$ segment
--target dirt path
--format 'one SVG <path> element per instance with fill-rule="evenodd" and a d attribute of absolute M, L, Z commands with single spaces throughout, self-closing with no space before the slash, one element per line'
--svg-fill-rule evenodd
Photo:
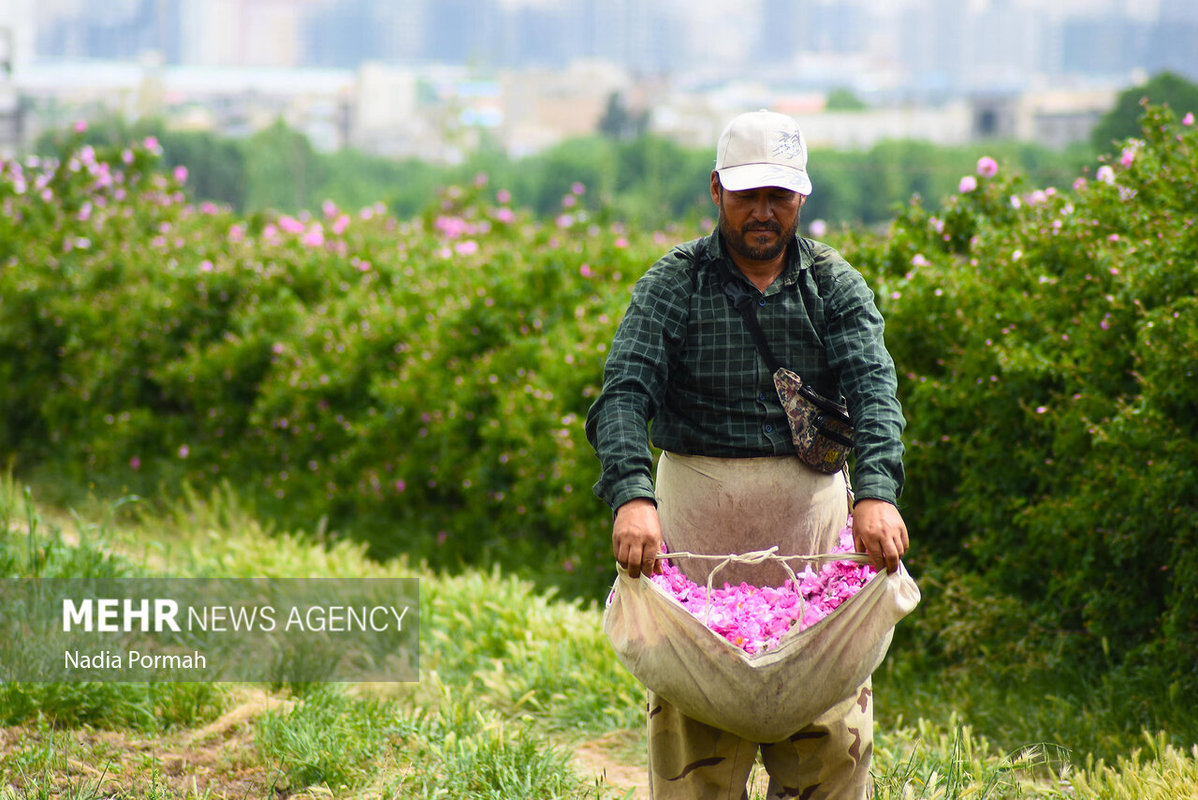
<path fill-rule="evenodd" d="M 15 789 L 17 797 L 129 796 L 129 791 L 153 794 L 166 790 L 170 796 L 206 796 L 217 800 L 267 796 L 287 790 L 277 769 L 251 762 L 244 754 L 253 747 L 253 724 L 266 711 L 282 712 L 294 703 L 259 690 L 248 694 L 231 710 L 202 728 L 151 739 L 128 733 L 81 728 L 63 731 L 48 730 L 36 731 L 24 726 L 0 729 L 0 754 L 19 749 L 27 751 L 34 741 L 47 760 L 0 780 L 0 794 L 4 788 Z"/>
<path fill-rule="evenodd" d="M 578 772 L 589 780 L 593 779 L 597 785 L 611 790 L 616 797 L 632 800 L 649 800 L 647 784 L 647 767 L 645 763 L 632 763 L 629 758 L 630 741 L 636 740 L 636 734 L 629 731 L 614 731 L 601 737 L 584 742 L 575 748 L 574 757 Z"/>

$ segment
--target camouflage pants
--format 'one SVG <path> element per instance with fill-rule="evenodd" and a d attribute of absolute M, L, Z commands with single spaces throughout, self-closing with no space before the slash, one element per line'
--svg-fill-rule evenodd
<path fill-rule="evenodd" d="M 689 718 L 650 691 L 648 714 L 650 796 L 657 800 L 737 800 L 748 798 L 747 783 L 759 749 L 769 780 L 767 797 L 807 800 L 860 800 L 872 795 L 869 777 L 873 743 L 873 711 L 871 682 L 867 681 L 859 690 L 825 712 L 810 725 L 780 743 L 758 744 Z"/>

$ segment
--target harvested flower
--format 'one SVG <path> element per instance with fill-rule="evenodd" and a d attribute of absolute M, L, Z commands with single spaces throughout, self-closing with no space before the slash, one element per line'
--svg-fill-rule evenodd
<path fill-rule="evenodd" d="M 804 630 L 825 617 L 860 590 L 877 572 L 872 566 L 848 561 L 827 562 L 817 570 L 808 565 L 802 572 L 796 572 L 797 582 L 788 578 L 781 587 L 757 587 L 743 582 L 736 587 L 726 583 L 719 589 L 713 588 L 709 598 L 706 587 L 695 584 L 667 559 L 663 563 L 663 574 L 652 575 L 652 580 L 668 592 L 709 628 L 749 654 L 767 651 L 777 646 L 782 636 L 794 627 Z M 830 552 L 854 552 L 851 516 L 839 536 L 839 544 Z"/>

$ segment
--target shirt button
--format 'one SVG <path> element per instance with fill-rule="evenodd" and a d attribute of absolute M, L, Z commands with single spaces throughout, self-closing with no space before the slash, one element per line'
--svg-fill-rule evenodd
<path fill-rule="evenodd" d="M 766 300 L 763 296 L 759 301 L 759 306 L 764 307 L 766 304 Z"/>
<path fill-rule="evenodd" d="M 772 424 L 767 424 L 764 426 L 764 430 L 767 434 L 772 433 L 773 429 L 773 428 Z"/>
<path fill-rule="evenodd" d="M 767 399 L 767 395 L 763 392 L 759 393 L 759 394 L 757 399 L 762 402 L 765 402 Z"/>

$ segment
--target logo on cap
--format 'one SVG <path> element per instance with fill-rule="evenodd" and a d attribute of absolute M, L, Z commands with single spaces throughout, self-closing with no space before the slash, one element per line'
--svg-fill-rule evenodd
<path fill-rule="evenodd" d="M 781 133 L 779 140 L 775 145 L 773 151 L 774 155 L 786 159 L 794 159 L 799 157 L 802 152 L 802 141 L 800 132 L 796 130 L 792 132 L 785 132 Z"/>

